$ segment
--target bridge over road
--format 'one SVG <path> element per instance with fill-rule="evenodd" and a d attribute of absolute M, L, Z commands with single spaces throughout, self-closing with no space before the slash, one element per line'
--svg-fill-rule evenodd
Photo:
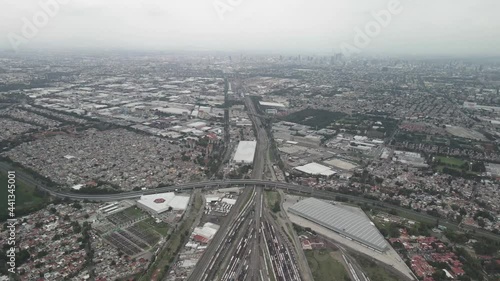
<path fill-rule="evenodd" d="M 42 185 L 30 176 L 19 169 L 14 168 L 9 164 L 4 162 L 0 162 L 0 171 L 16 170 L 16 176 L 20 179 L 30 184 L 35 185 L 44 190 L 53 196 L 61 198 L 66 198 L 74 200 L 84 200 L 105 202 L 106 201 L 116 201 L 128 199 L 137 199 L 142 195 L 153 194 L 176 191 L 180 192 L 198 189 L 215 189 L 235 186 L 239 186 L 243 187 L 248 186 L 254 187 L 255 186 L 274 189 L 283 189 L 284 191 L 298 193 L 308 196 L 330 200 L 335 200 L 337 196 L 341 196 L 353 202 L 360 203 L 366 203 L 372 208 L 389 210 L 393 209 L 403 216 L 410 217 L 415 220 L 430 223 L 436 223 L 437 218 L 429 215 L 384 202 L 362 197 L 362 196 L 349 195 L 330 191 L 317 190 L 310 187 L 283 182 L 278 182 L 255 179 L 235 179 L 208 181 L 182 184 L 173 186 L 168 186 L 152 189 L 111 194 L 85 194 L 53 189 Z M 453 222 L 440 218 L 438 224 L 443 225 L 452 230 L 475 231 L 476 235 L 500 241 L 500 235 L 484 230 L 457 224 Z"/>

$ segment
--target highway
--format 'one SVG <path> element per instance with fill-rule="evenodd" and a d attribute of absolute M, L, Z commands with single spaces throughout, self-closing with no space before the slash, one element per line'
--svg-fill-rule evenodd
<path fill-rule="evenodd" d="M 247 203 L 241 209 L 241 205 L 232 207 L 232 214 L 230 218 L 224 222 L 225 227 L 220 227 L 225 231 L 219 231 L 211 242 L 209 246 L 189 278 L 189 280 L 214 280 L 218 275 L 220 280 L 250 280 L 260 281 L 263 277 L 261 262 L 262 252 L 261 244 L 266 242 L 261 238 L 261 221 L 263 209 L 263 194 L 261 188 L 254 187 Z M 269 140 L 264 127 L 259 117 L 257 117 L 257 112 L 251 99 L 247 95 L 245 102 L 256 131 L 257 145 L 253 162 L 252 179 L 257 180 L 262 180 L 265 171 L 267 155 L 269 148 Z M 248 197 L 248 194 L 237 200 L 239 204 Z M 210 187 L 213 185 L 209 184 L 204 187 Z M 226 270 L 219 270 L 223 268 Z"/>
<path fill-rule="evenodd" d="M 240 280 L 244 280 L 248 276 L 249 268 L 249 261 L 252 250 L 250 248 L 251 244 L 250 242 L 255 234 L 255 229 L 252 227 L 253 221 L 252 217 L 241 229 L 240 234 L 237 241 L 232 242 L 237 245 L 226 257 L 226 259 L 230 257 L 228 265 L 220 268 L 226 268 L 220 280 L 223 281 Z"/>
<path fill-rule="evenodd" d="M 361 266 L 357 263 L 356 259 L 353 258 L 349 255 L 347 250 L 342 246 L 336 243 L 332 242 L 333 246 L 334 245 L 341 251 L 342 257 L 345 263 L 347 271 L 351 278 L 351 280 L 358 281 L 370 281 L 370 280 L 367 276 L 362 270 Z"/>
<path fill-rule="evenodd" d="M 282 182 L 277 182 L 254 179 L 231 179 L 219 181 L 210 181 L 184 184 L 153 189 L 126 192 L 114 194 L 104 194 L 100 195 L 82 194 L 72 192 L 55 190 L 47 187 L 39 183 L 31 177 L 12 167 L 8 163 L 0 162 L 0 169 L 4 171 L 15 170 L 17 178 L 30 184 L 35 185 L 56 197 L 65 198 L 76 200 L 103 201 L 115 201 L 138 198 L 142 195 L 177 191 L 181 192 L 196 189 L 214 189 L 235 186 L 245 187 L 245 186 L 283 189 L 285 191 L 292 192 L 303 193 L 312 197 L 334 200 L 337 196 L 341 196 L 351 201 L 361 203 L 374 204 L 389 209 L 393 209 L 399 212 L 410 214 L 418 220 L 427 221 L 436 221 L 436 218 L 429 215 L 394 205 L 381 201 L 365 198 L 360 196 L 350 195 L 329 191 L 315 190 L 310 187 Z M 465 228 L 468 230 L 475 230 L 475 234 L 500 241 L 500 236 L 488 231 L 474 228 Z M 441 225 L 457 229 L 462 227 L 457 224 L 441 218 L 439 220 Z"/>
<path fill-rule="evenodd" d="M 257 117 L 257 111 L 253 102 L 249 96 L 245 96 L 245 103 L 248 112 L 256 131 L 257 144 L 254 158 L 252 174 L 253 179 L 262 180 L 265 171 L 266 161 L 269 148 L 269 141 L 267 133 L 259 117 Z M 260 264 L 260 257 L 262 256 L 260 244 L 261 242 L 261 231 L 256 231 L 254 239 L 252 239 L 252 247 L 249 267 L 250 267 L 248 275 L 250 280 L 258 281 L 261 277 L 260 272 L 261 267 Z M 263 205 L 262 207 L 263 197 L 262 189 L 258 188 L 256 195 L 255 206 L 254 229 L 257 230 L 260 228 Z"/>
<path fill-rule="evenodd" d="M 230 212 L 215 235 L 197 264 L 195 268 L 189 277 L 188 281 L 200 281 L 213 280 L 213 279 L 217 272 L 220 259 L 224 259 L 224 253 L 230 248 L 225 246 L 231 242 L 236 233 L 242 226 L 245 222 L 255 196 L 255 192 L 256 188 L 248 188 L 242 193 L 234 206 L 232 207 Z"/>

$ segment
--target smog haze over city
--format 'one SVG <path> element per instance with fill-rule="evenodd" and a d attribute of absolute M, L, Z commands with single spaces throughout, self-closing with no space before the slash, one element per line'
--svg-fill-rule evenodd
<path fill-rule="evenodd" d="M 377 34 L 364 52 L 383 55 L 430 55 L 453 56 L 467 55 L 484 56 L 498 56 L 500 40 L 499 19 L 497 12 L 500 8 L 500 2 L 493 0 L 464 0 L 422 1 L 400 0 L 392 2 L 384 0 L 368 1 L 314 1 L 296 0 L 284 1 L 209 0 L 173 1 L 151 0 L 142 1 L 124 0 L 90 1 L 66 0 L 57 8 L 53 8 L 54 14 L 28 44 L 23 44 L 26 49 L 71 49 L 178 50 L 219 51 L 251 51 L 281 53 L 331 54 L 340 51 L 342 43 L 352 43 L 357 27 L 365 33 L 365 28 L 371 21 L 379 19 L 383 22 L 381 30 L 372 26 L 371 30 Z M 0 5 L 0 30 L 2 34 L 21 35 L 25 21 L 45 23 L 42 15 L 32 20 L 43 9 L 40 3 L 52 1 L 28 0 L 24 1 L 4 0 Z M 3 36 L 0 47 L 4 49 L 12 48 L 8 36 Z M 388 6 L 393 6 L 393 13 L 388 16 L 383 12 L 388 10 Z"/>
<path fill-rule="evenodd" d="M 0 246 L 0 281 L 62 280 L 213 281 L 489 281 L 500 280 L 500 48 L 500 2 L 496 0 L 279 0 L 0 0 Z"/>

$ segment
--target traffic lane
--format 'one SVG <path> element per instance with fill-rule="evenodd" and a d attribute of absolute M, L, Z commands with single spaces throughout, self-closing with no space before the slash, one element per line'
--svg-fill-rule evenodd
<path fill-rule="evenodd" d="M 272 188 L 279 188 L 285 190 L 309 194 L 313 197 L 322 198 L 330 200 L 335 200 L 337 196 L 340 196 L 356 202 L 380 205 L 385 208 L 392 209 L 403 212 L 407 212 L 426 221 L 436 221 L 437 218 L 408 209 L 380 201 L 369 199 L 363 197 L 339 193 L 330 191 L 315 190 L 310 187 L 289 183 L 252 179 L 237 180 L 210 181 L 204 182 L 178 185 L 174 187 L 165 187 L 154 189 L 150 189 L 143 191 L 133 191 L 114 194 L 93 195 L 89 194 L 82 194 L 70 192 L 60 192 L 36 182 L 30 181 L 30 182 L 48 192 L 52 195 L 57 197 L 80 200 L 101 201 L 114 201 L 137 198 L 144 194 L 152 194 L 175 191 L 182 191 L 197 188 L 204 188 L 225 187 L 239 185 L 255 185 Z M 500 236 L 484 230 L 472 228 L 465 228 L 475 231 L 480 234 L 491 239 L 500 240 Z M 461 228 L 459 225 L 441 218 L 439 223 L 445 226 L 457 228 Z M 23 172 L 15 172 L 23 182 L 24 180 L 21 176 Z M 0 162 L 0 168 L 4 169 L 5 165 Z M 5 171 L 8 171 L 9 165 Z"/>

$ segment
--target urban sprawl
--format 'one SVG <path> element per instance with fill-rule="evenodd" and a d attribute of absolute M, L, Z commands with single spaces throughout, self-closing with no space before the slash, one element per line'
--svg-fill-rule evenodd
<path fill-rule="evenodd" d="M 258 56 L 235 54 L 149 55 L 31 54 L 25 58 L 4 53 L 0 54 L 0 177 L 6 184 L 7 172 L 15 169 L 17 178 L 16 280 L 275 280 L 279 281 L 366 280 L 500 280 L 500 62 L 465 60 L 381 59 L 346 58 L 342 56 Z M 0 259 L 6 259 L 8 228 L 3 227 L 0 243 L 4 245 Z M 9 280 L 6 260 L 2 260 L 0 280 Z M 2 206 L 1 218 L 6 227 L 7 214 Z M 320 279 L 331 271 L 335 279 Z"/>

